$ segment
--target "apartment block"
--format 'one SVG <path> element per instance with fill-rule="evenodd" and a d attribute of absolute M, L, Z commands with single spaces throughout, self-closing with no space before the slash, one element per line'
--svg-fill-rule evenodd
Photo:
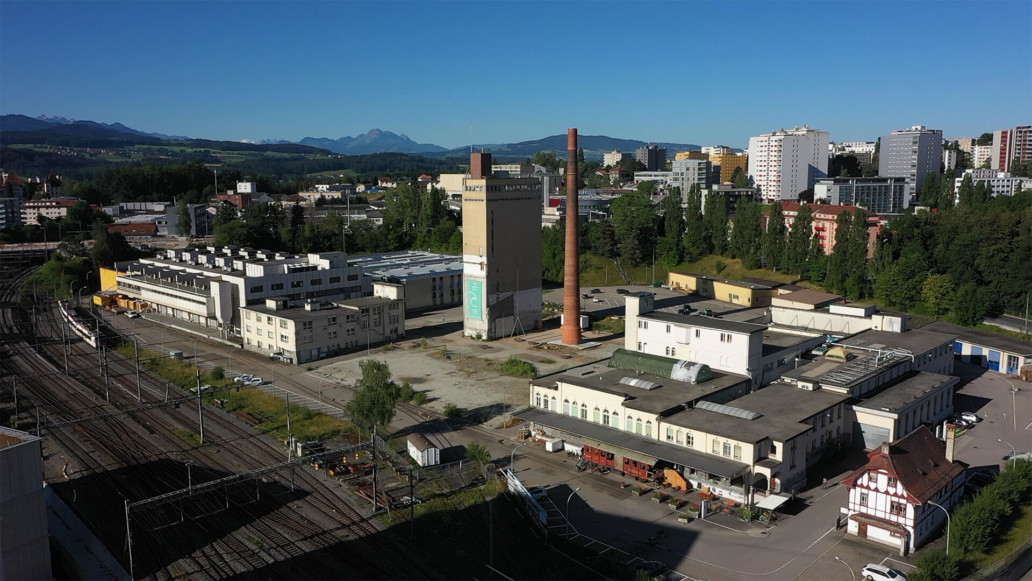
<path fill-rule="evenodd" d="M 942 160 L 942 131 L 929 129 L 919 125 L 907 129 L 894 131 L 890 134 L 882 137 L 879 154 L 879 177 L 901 177 L 906 178 L 911 187 L 911 196 L 919 192 L 926 175 L 939 173 Z"/>
<path fill-rule="evenodd" d="M 750 138 L 748 166 L 750 175 L 759 189 L 764 202 L 799 200 L 800 193 L 812 188 L 819 178 L 826 177 L 828 169 L 828 148 L 829 134 L 825 131 L 812 129 L 805 125 L 788 130 L 783 129 Z"/>
<path fill-rule="evenodd" d="M 682 193 L 688 192 L 692 185 L 697 185 L 701 188 L 707 188 L 710 184 L 710 179 L 712 171 L 712 167 L 707 155 L 707 158 L 685 159 L 677 159 L 672 162 L 672 170 L 669 182 L 672 187 L 679 187 Z"/>
<path fill-rule="evenodd" d="M 647 171 L 663 171 L 665 168 L 667 154 L 667 150 L 656 145 L 648 145 L 636 149 L 635 158 L 645 166 Z"/>
<path fill-rule="evenodd" d="M 910 196 L 908 184 L 905 178 L 887 177 L 870 177 L 868 178 L 830 178 L 819 180 L 814 187 L 814 200 L 823 200 L 834 206 L 857 206 L 877 214 L 901 214 L 910 206 Z"/>
<path fill-rule="evenodd" d="M 1012 171 L 1011 164 L 1016 158 L 1021 164 L 1032 158 L 1032 126 L 1019 126 L 1012 129 L 994 131 L 993 136 L 993 142 L 991 148 L 991 167 L 999 171 L 1008 172 Z"/>

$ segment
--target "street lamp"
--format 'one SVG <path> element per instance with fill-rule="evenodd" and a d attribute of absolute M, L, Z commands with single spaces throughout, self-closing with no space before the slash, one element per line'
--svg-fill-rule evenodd
<path fill-rule="evenodd" d="M 569 535 L 570 522 L 569 517 L 569 505 L 570 501 L 575 494 L 579 491 L 581 487 L 577 487 L 572 491 L 567 500 L 566 507 L 566 533 L 568 537 Z"/>
<path fill-rule="evenodd" d="M 998 442 L 1003 443 L 1007 445 L 1011 448 L 1011 460 L 1013 461 L 1014 457 L 1018 454 L 1014 446 L 1008 442 L 998 438 Z"/>
<path fill-rule="evenodd" d="M 851 575 L 852 581 L 855 581 L 855 575 L 851 567 L 843 560 L 839 557 L 835 555 L 835 560 L 841 563 L 845 566 L 846 566 L 849 571 Z"/>
<path fill-rule="evenodd" d="M 513 447 L 513 449 L 510 456 L 510 472 L 514 474 L 515 473 L 514 468 L 514 455 L 516 451 L 519 447 L 519 445 Z"/>
<path fill-rule="evenodd" d="M 945 508 L 938 504 L 929 500 L 927 503 L 931 505 L 939 508 L 943 510 L 946 515 L 947 521 L 946 549 L 946 554 L 948 557 L 949 549 L 950 527 L 950 516 L 948 512 Z"/>

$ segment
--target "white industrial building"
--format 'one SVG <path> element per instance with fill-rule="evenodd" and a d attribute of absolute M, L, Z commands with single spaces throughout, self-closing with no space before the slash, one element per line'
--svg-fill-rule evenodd
<path fill-rule="evenodd" d="M 788 130 L 784 129 L 749 138 L 749 174 L 758 188 L 764 202 L 787 201 L 797 201 L 800 193 L 813 187 L 817 179 L 827 177 L 829 133 L 825 131 L 812 129 L 805 125 Z"/>
<path fill-rule="evenodd" d="M 435 445 L 431 442 L 421 433 L 414 433 L 407 436 L 407 445 L 408 453 L 419 466 L 423 467 L 436 465 L 440 464 L 440 448 Z"/>
<path fill-rule="evenodd" d="M 229 335 L 241 335 L 240 307 L 264 304 L 266 298 L 283 298 L 295 305 L 311 299 L 326 301 L 358 298 L 372 294 L 372 279 L 359 267 L 351 265 L 345 253 L 331 253 L 295 255 L 228 246 L 224 247 L 209 247 L 205 250 L 167 250 L 155 257 L 115 264 L 118 292 L 147 303 L 156 312 L 206 326 L 223 329 Z"/>

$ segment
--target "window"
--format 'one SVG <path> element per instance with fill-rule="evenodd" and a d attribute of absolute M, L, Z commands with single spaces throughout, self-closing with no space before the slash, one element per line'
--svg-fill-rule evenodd
<path fill-rule="evenodd" d="M 670 350 L 670 355 L 673 357 L 677 356 L 676 355 L 676 347 L 671 347 Z"/>
<path fill-rule="evenodd" d="M 641 434 L 642 434 L 643 423 L 639 417 L 635 422 L 635 433 L 640 435 Z"/>
<path fill-rule="evenodd" d="M 720 452 L 720 444 L 715 438 L 712 442 L 712 446 L 711 450 L 713 454 L 719 454 Z"/>
<path fill-rule="evenodd" d="M 721 342 L 730 343 L 732 339 L 732 335 L 729 333 L 721 333 L 720 336 L 720 340 Z"/>
<path fill-rule="evenodd" d="M 595 407 L 593 411 L 592 421 L 596 423 L 600 422 L 601 416 L 601 411 L 599 408 Z"/>
<path fill-rule="evenodd" d="M 341 277 L 339 276 L 334 276 L 329 278 L 329 283 L 332 284 L 340 283 L 341 281 Z"/>
<path fill-rule="evenodd" d="M 561 412 L 565 415 L 570 415 L 570 404 L 569 400 L 564 400 L 563 405 L 563 412 Z"/>
<path fill-rule="evenodd" d="M 549 401 L 547 397 L 546 396 L 543 400 L 543 409 L 545 410 L 549 410 Z"/>
<path fill-rule="evenodd" d="M 634 426 L 633 420 L 629 415 L 626 419 L 625 426 L 625 430 L 629 432 L 633 432 L 633 424 Z"/>
<path fill-rule="evenodd" d="M 245 311 L 245 319 L 247 320 L 251 320 L 251 312 L 247 311 Z"/>
<path fill-rule="evenodd" d="M 652 422 L 650 421 L 646 421 L 645 426 L 645 435 L 648 436 L 652 436 Z"/>
<path fill-rule="evenodd" d="M 246 325 L 246 330 L 249 334 L 252 330 L 252 329 L 251 325 Z"/>
<path fill-rule="evenodd" d="M 587 418 L 587 408 L 586 404 L 581 403 L 580 414 L 580 419 L 586 420 Z"/>
<path fill-rule="evenodd" d="M 322 279 L 320 278 L 315 278 L 310 281 L 310 285 L 313 286 L 317 286 L 322 284 Z"/>
<path fill-rule="evenodd" d="M 674 439 L 674 432 L 673 428 L 668 426 L 666 429 L 666 440 L 669 441 L 673 441 Z M 679 434 L 680 436 L 680 431 Z"/>
<path fill-rule="evenodd" d="M 665 355 L 669 356 L 670 354 L 670 348 L 668 345 L 665 349 Z"/>
<path fill-rule="evenodd" d="M 258 327 L 257 326 L 256 331 L 259 336 L 263 336 L 264 334 L 264 330 L 262 327 Z"/>
<path fill-rule="evenodd" d="M 722 449 L 722 452 L 724 456 L 730 456 L 732 451 L 732 447 L 730 443 L 724 441 Z"/>
<path fill-rule="evenodd" d="M 272 339 L 273 337 L 274 339 L 274 331 L 271 329 L 269 329 L 267 333 L 268 338 Z"/>
<path fill-rule="evenodd" d="M 603 410 L 602 421 L 603 425 L 610 425 L 611 422 L 610 417 L 610 413 L 608 409 L 604 409 L 606 410 Z"/>
<path fill-rule="evenodd" d="M 691 447 L 695 446 L 694 445 L 694 435 L 691 433 L 687 433 L 686 436 L 685 442 L 686 446 Z"/>
<path fill-rule="evenodd" d="M 305 321 L 303 322 L 302 323 L 302 329 L 307 330 L 313 329 L 312 328 L 312 321 Z"/>
<path fill-rule="evenodd" d="M 289 341 L 289 336 L 285 334 L 280 334 L 280 341 L 283 342 L 288 343 Z"/>
<path fill-rule="evenodd" d="M 619 429 L 619 417 L 618 413 L 614 412 L 612 415 L 612 419 L 611 426 L 615 428 Z"/>
<path fill-rule="evenodd" d="M 332 316 L 328 318 L 327 323 L 327 324 L 332 325 L 336 325 L 337 323 L 337 318 L 336 316 Z"/>
<path fill-rule="evenodd" d="M 887 481 L 887 485 L 889 489 L 893 489 L 897 487 L 897 479 L 893 477 L 888 477 Z"/>
<path fill-rule="evenodd" d="M 890 514 L 898 516 L 905 514 L 905 504 L 900 502 L 890 502 Z"/>
<path fill-rule="evenodd" d="M 535 406 L 539 408 L 542 407 L 542 401 L 540 393 L 536 393 L 538 394 L 535 394 Z"/>
<path fill-rule="evenodd" d="M 283 289 L 283 283 L 273 283 L 275 284 L 271 284 L 270 288 L 274 291 Z"/>
<path fill-rule="evenodd" d="M 264 288 L 262 285 L 258 285 L 250 287 L 250 292 L 253 293 L 258 293 L 263 292 Z"/>
<path fill-rule="evenodd" d="M 862 506 L 868 506 L 868 493 L 864 492 L 861 492 L 859 496 L 859 504 Z"/>
<path fill-rule="evenodd" d="M 738 444 L 734 445 L 733 458 L 736 460 L 741 460 L 742 456 L 742 447 Z"/>
<path fill-rule="evenodd" d="M 271 316 L 267 316 L 266 319 L 267 324 L 272 325 L 273 323 L 273 317 Z"/>
<path fill-rule="evenodd" d="M 291 284 L 291 288 L 302 288 L 303 286 L 303 281 L 292 281 Z"/>
<path fill-rule="evenodd" d="M 671 332 L 671 325 L 666 325 L 665 328 L 665 332 L 668 334 L 672 333 Z"/>
<path fill-rule="evenodd" d="M 349 327 L 351 328 L 346 329 L 346 336 L 354 336 L 357 330 L 353 327 Z"/>
<path fill-rule="evenodd" d="M 696 338 L 700 338 L 701 336 L 701 330 L 699 329 L 695 329 L 695 336 Z"/>

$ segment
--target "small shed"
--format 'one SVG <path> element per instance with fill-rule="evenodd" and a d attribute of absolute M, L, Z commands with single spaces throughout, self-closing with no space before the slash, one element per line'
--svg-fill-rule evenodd
<path fill-rule="evenodd" d="M 422 467 L 440 464 L 440 449 L 432 443 L 421 433 L 415 433 L 408 436 L 407 441 L 408 454 Z"/>

